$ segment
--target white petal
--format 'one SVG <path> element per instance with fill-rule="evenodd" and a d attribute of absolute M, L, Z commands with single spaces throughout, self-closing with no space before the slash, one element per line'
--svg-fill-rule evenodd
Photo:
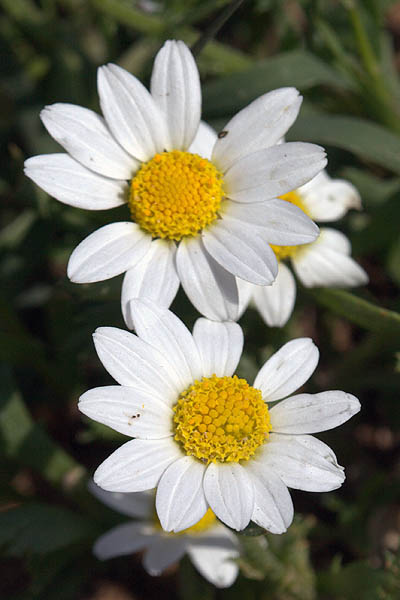
<path fill-rule="evenodd" d="M 93 548 L 93 552 L 98 559 L 105 560 L 119 556 L 130 554 L 141 550 L 151 543 L 153 528 L 147 524 L 139 522 L 129 522 L 118 526 L 98 538 Z"/>
<path fill-rule="evenodd" d="M 243 333 L 241 328 L 238 324 L 230 322 L 217 323 L 200 317 L 196 322 L 193 331 L 193 337 L 198 348 L 201 357 L 203 376 L 209 377 L 214 374 L 220 377 L 233 375 L 241 356 L 243 347 Z"/>
<path fill-rule="evenodd" d="M 260 97 L 238 113 L 230 120 L 224 128 L 225 135 L 217 140 L 213 154 L 213 159 L 221 170 L 225 171 L 237 160 L 251 153 L 277 144 L 279 139 L 283 136 L 293 123 L 298 115 L 302 99 L 298 92 L 295 88 L 282 88 L 270 92 Z"/>
<path fill-rule="evenodd" d="M 288 487 L 306 491 L 324 492 L 339 488 L 345 479 L 343 468 L 338 465 L 336 457 L 328 446 L 313 436 L 270 434 L 269 440 L 262 448 L 259 458 L 260 462 L 274 470 Z"/>
<path fill-rule="evenodd" d="M 298 207 L 284 200 L 276 199 L 264 201 L 252 204 L 248 204 L 232 202 L 227 205 L 224 217 L 229 217 L 239 221 L 243 222 L 252 228 L 254 233 L 257 228 L 257 235 L 261 235 L 262 239 L 271 244 L 280 245 L 295 245 L 309 243 L 315 240 L 318 236 L 319 230 L 316 224 Z"/>
<path fill-rule="evenodd" d="M 239 294 L 239 314 L 238 319 L 243 315 L 248 306 L 251 301 L 253 291 L 257 286 L 254 285 L 239 278 L 236 278 Z"/>
<path fill-rule="evenodd" d="M 206 159 L 211 160 L 212 151 L 215 143 L 217 139 L 217 135 L 213 128 L 203 121 L 201 121 L 195 137 L 192 143 L 189 148 L 189 152 L 199 155 Z"/>
<path fill-rule="evenodd" d="M 110 374 L 120 385 L 133 387 L 151 394 L 155 393 L 159 399 L 164 399 L 165 403 L 170 405 L 175 402 L 181 391 L 180 380 L 176 372 L 164 355 L 152 346 L 131 333 L 112 327 L 102 327 L 97 329 L 93 336 L 97 353 L 104 366 Z"/>
<path fill-rule="evenodd" d="M 194 525 L 203 517 L 208 508 L 203 489 L 203 480 L 206 467 L 200 462 L 189 456 L 184 456 L 170 465 L 163 474 L 157 487 L 156 504 L 157 515 L 164 530 L 178 532 Z"/>
<path fill-rule="evenodd" d="M 228 271 L 237 277 L 258 285 L 270 285 L 277 275 L 277 261 L 274 253 L 265 239 L 258 235 L 253 228 L 240 221 L 225 217 L 205 230 L 202 237 L 205 246 L 210 255 L 222 266 Z"/>
<path fill-rule="evenodd" d="M 186 294 L 197 310 L 207 318 L 218 321 L 233 320 L 237 318 L 239 305 L 237 284 L 234 276 L 216 262 L 205 249 L 201 239 L 195 237 L 181 240 L 179 245 L 176 258 L 178 275 Z"/>
<path fill-rule="evenodd" d="M 151 520 L 154 515 L 154 492 L 150 491 L 130 493 L 111 492 L 104 490 L 95 484 L 93 480 L 90 480 L 88 486 L 89 491 L 99 500 L 105 505 L 122 514 L 128 516 Z"/>
<path fill-rule="evenodd" d="M 167 146 L 168 137 L 164 120 L 150 93 L 146 89 L 135 77 L 123 69 L 113 64 L 109 64 L 98 69 L 98 86 L 101 108 L 107 123 L 114 136 L 125 150 L 140 161 L 146 161 L 150 159 L 158 152 L 162 152 Z"/>
<path fill-rule="evenodd" d="M 155 102 L 165 117 L 169 131 L 170 149 L 187 150 L 194 139 L 199 125 L 201 112 L 201 94 L 199 74 L 195 61 L 188 47 L 181 41 L 167 41 L 157 55 L 154 64 L 151 80 L 151 93 Z"/>
<path fill-rule="evenodd" d="M 275 198 L 295 189 L 317 174 L 326 164 L 325 152 L 321 147 L 313 144 L 298 142 L 290 142 L 277 145 L 245 156 L 234 163 L 227 172 L 224 178 L 227 190 L 227 196 L 235 201 L 247 203 L 256 202 Z"/>
<path fill-rule="evenodd" d="M 139 167 L 139 163 L 126 153 L 111 135 L 102 117 L 90 110 L 76 105 L 62 103 L 58 103 L 44 108 L 40 115 L 45 126 L 50 134 L 72 157 L 91 170 L 108 177 L 124 180 L 130 179 Z"/>
<path fill-rule="evenodd" d="M 181 559 L 186 550 L 186 546 L 184 537 L 163 537 L 159 535 L 158 539 L 153 542 L 148 548 L 143 560 L 143 566 L 150 575 L 154 576 L 158 576 L 167 568 Z"/>
<path fill-rule="evenodd" d="M 239 531 L 244 529 L 248 524 L 251 518 L 254 507 L 254 486 L 245 468 L 238 463 L 211 463 L 207 469 L 204 478 L 204 488 L 206 499 L 215 515 L 222 521 L 230 527 Z"/>
<path fill-rule="evenodd" d="M 117 222 L 102 227 L 84 239 L 75 249 L 69 259 L 67 272 L 70 280 L 76 283 L 88 283 L 106 280 L 122 273 L 133 266 L 144 257 L 150 246 L 151 237 L 142 231 L 139 226 L 131 222 Z"/>
<path fill-rule="evenodd" d="M 263 366 L 257 375 L 253 385 L 261 390 L 265 401 L 270 402 L 282 399 L 298 389 L 307 381 L 314 371 L 318 363 L 319 357 L 319 353 L 318 349 L 310 338 L 298 338 L 287 343 L 275 353 L 272 356 Z"/>
<path fill-rule="evenodd" d="M 202 377 L 202 367 L 198 349 L 190 332 L 181 320 L 172 312 L 146 299 L 136 299 L 131 301 L 131 315 L 134 327 L 139 337 L 159 350 L 174 367 L 182 385 L 182 391 L 195 380 Z"/>
<path fill-rule="evenodd" d="M 324 234 L 324 230 L 321 230 L 321 237 L 315 242 L 300 250 L 292 259 L 293 267 L 298 277 L 305 287 L 352 287 L 368 283 L 368 276 L 362 267 L 348 255 L 331 248 L 332 240 L 330 234 L 328 239 Z"/>
<path fill-rule="evenodd" d="M 315 433 L 331 429 L 343 423 L 349 419 L 361 409 L 358 399 L 352 395 L 341 391 L 328 391 L 316 394 L 302 394 L 294 396 L 280 402 L 271 409 L 270 413 L 272 429 L 274 432 L 294 434 L 308 434 Z"/>
<path fill-rule="evenodd" d="M 128 442 L 119 448 L 112 454 L 99 466 L 94 475 L 94 482 L 105 490 L 117 492 L 138 492 L 152 489 L 156 487 L 164 471 L 169 465 L 182 456 L 180 449 L 177 443 L 171 437 L 158 440 L 143 440 L 135 439 Z"/>
<path fill-rule="evenodd" d="M 173 414 L 171 408 L 165 404 L 164 400 L 151 393 L 124 386 L 106 386 L 89 390 L 80 397 L 78 407 L 83 414 L 96 421 L 108 426 L 125 435 L 142 439 L 155 439 L 167 437 L 173 434 L 172 427 Z"/>
<path fill-rule="evenodd" d="M 150 248 L 144 257 L 133 267 L 126 272 L 123 282 L 121 296 L 121 302 L 123 315 L 127 326 L 132 330 L 133 324 L 130 314 L 129 302 L 134 298 L 144 297 L 154 301 L 165 308 L 169 308 L 178 290 L 180 284 L 175 265 L 175 261 L 176 245 L 161 239 L 156 239 L 151 242 Z"/>
<path fill-rule="evenodd" d="M 287 487 L 273 470 L 257 460 L 250 460 L 248 464 L 249 472 L 252 478 L 254 487 L 255 495 L 254 510 L 251 518 L 255 523 L 274 534 L 280 534 L 285 532 L 290 525 L 293 519 L 294 511 L 293 504 Z"/>
<path fill-rule="evenodd" d="M 316 241 L 324 246 L 342 254 L 349 255 L 351 254 L 351 245 L 350 240 L 340 231 L 332 228 L 324 227 L 320 229 L 320 233 L 318 238 Z"/>
<path fill-rule="evenodd" d="M 235 561 L 239 556 L 238 544 L 233 536 L 225 526 L 219 525 L 208 531 L 202 536 L 193 537 L 193 541 L 187 548 L 187 552 L 192 562 L 202 576 L 218 588 L 222 588 L 229 587 L 235 580 L 238 574 L 238 566 Z"/>
<path fill-rule="evenodd" d="M 304 203 L 311 218 L 322 222 L 338 220 L 344 216 L 350 208 L 361 209 L 361 199 L 358 190 L 351 183 L 344 180 L 336 179 L 332 179 L 324 173 L 324 178 L 321 173 L 311 182 L 297 190 L 301 196 Z"/>
<path fill-rule="evenodd" d="M 99 210 L 110 209 L 126 203 L 127 199 L 128 187 L 126 181 L 111 179 L 94 173 L 66 154 L 60 153 L 35 156 L 25 161 L 24 173 L 50 195 L 65 204 L 79 208 L 90 210 Z"/>
<path fill-rule="evenodd" d="M 252 298 L 258 311 L 267 325 L 271 327 L 283 327 L 291 316 L 294 307 L 296 295 L 296 285 L 295 280 L 287 266 L 280 261 L 277 278 L 270 286 L 253 286 Z"/>

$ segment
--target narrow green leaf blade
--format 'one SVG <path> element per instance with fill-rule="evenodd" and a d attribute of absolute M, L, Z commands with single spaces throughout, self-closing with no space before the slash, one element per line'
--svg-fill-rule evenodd
<path fill-rule="evenodd" d="M 315 142 L 336 147 L 352 152 L 358 156 L 399 174 L 400 174 L 400 138 L 384 127 L 361 118 L 345 116 L 324 114 L 307 107 L 300 115 L 288 134 L 288 140 L 297 140 Z"/>
<path fill-rule="evenodd" d="M 318 58 L 303 50 L 297 50 L 278 55 L 272 58 L 260 61 L 253 66 L 240 72 L 224 77 L 205 85 L 203 89 L 203 109 L 207 117 L 216 117 L 228 115 L 237 111 L 259 96 L 273 89 L 286 86 L 293 86 L 303 90 L 319 85 L 325 85 L 349 89 L 351 85 L 342 75 Z"/>
<path fill-rule="evenodd" d="M 364 328 L 371 331 L 375 331 L 392 336 L 400 336 L 400 314 L 375 305 L 346 291 L 335 289 L 318 289 L 307 290 L 317 301 L 317 302 Z"/>

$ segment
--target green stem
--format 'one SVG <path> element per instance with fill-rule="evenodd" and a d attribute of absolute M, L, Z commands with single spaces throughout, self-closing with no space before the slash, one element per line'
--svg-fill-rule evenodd
<path fill-rule="evenodd" d="M 171 32 L 169 26 L 162 17 L 155 15 L 147 15 L 140 11 L 126 4 L 120 2 L 120 0 L 91 0 L 91 4 L 98 12 L 103 14 L 126 26 L 130 26 L 135 30 L 147 35 L 151 35 L 160 39 L 164 39 L 172 35 L 177 39 L 181 39 L 190 45 L 194 43 L 198 38 L 198 33 L 196 29 L 186 26 L 178 26 Z M 220 43 L 211 40 L 204 52 L 204 57 L 214 66 L 215 70 L 225 73 L 233 73 L 247 68 L 252 64 L 252 60 L 240 51 Z"/>
<path fill-rule="evenodd" d="M 233 0 L 220 14 L 210 25 L 205 31 L 193 45 L 191 49 L 194 56 L 197 56 L 209 41 L 216 36 L 216 35 L 225 23 L 240 6 L 243 2 L 243 0 Z"/>
<path fill-rule="evenodd" d="M 330 309 L 334 312 L 346 318 L 356 324 L 368 330 L 379 332 L 386 335 L 389 338 L 400 335 L 400 314 L 375 305 L 346 291 L 334 289 L 330 289 L 316 288 L 307 290 L 315 299 L 318 303 Z"/>
<path fill-rule="evenodd" d="M 393 104 L 393 100 L 385 82 L 379 63 L 372 46 L 369 40 L 356 3 L 354 0 L 342 0 L 348 12 L 359 54 L 368 80 L 364 86 L 366 90 L 374 95 L 377 104 L 376 109 L 380 120 L 387 126 L 398 133 L 400 133 L 400 126 L 399 115 L 396 111 Z"/>

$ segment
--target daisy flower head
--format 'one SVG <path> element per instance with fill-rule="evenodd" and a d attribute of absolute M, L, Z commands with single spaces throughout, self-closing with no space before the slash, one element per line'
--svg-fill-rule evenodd
<path fill-rule="evenodd" d="M 170 566 L 177 562 L 186 554 L 202 576 L 218 588 L 223 588 L 231 586 L 238 575 L 238 566 L 235 561 L 239 556 L 239 544 L 235 535 L 217 520 L 213 512 L 209 509 L 198 523 L 176 534 L 165 532 L 160 525 L 155 508 L 153 492 L 120 493 L 105 491 L 92 482 L 89 488 L 96 497 L 105 504 L 123 514 L 136 519 L 118 526 L 99 537 L 94 546 L 94 553 L 99 559 L 104 560 L 144 550 L 143 566 L 150 575 L 157 576 Z"/>
<path fill-rule="evenodd" d="M 263 95 L 233 117 L 218 136 L 201 120 L 201 94 L 198 70 L 189 50 L 182 41 L 167 41 L 157 55 L 152 74 L 150 92 L 132 75 L 115 64 L 105 65 L 98 70 L 98 90 L 103 117 L 83 107 L 60 103 L 46 107 L 41 114 L 42 122 L 53 137 L 67 152 L 36 156 L 25 161 L 25 173 L 39 186 L 63 203 L 91 210 L 110 209 L 126 203 L 127 221 L 109 223 L 85 238 L 73 252 L 68 263 L 68 276 L 73 282 L 82 283 L 101 281 L 126 272 L 122 294 L 122 309 L 126 317 L 129 300 L 134 297 L 147 297 L 169 308 L 180 282 L 190 300 L 203 315 L 215 320 L 234 320 L 238 317 L 239 304 L 236 277 L 258 285 L 270 285 L 278 274 L 276 257 L 268 244 L 305 244 L 317 238 L 318 228 L 301 210 L 276 198 L 312 179 L 327 163 L 322 147 L 300 142 L 277 144 L 296 118 L 302 100 L 295 88 L 282 88 Z"/>
<path fill-rule="evenodd" d="M 321 227 L 319 237 L 313 242 L 299 246 L 271 245 L 279 263 L 277 277 L 271 286 L 257 286 L 238 279 L 238 285 L 240 292 L 241 314 L 249 303 L 253 303 L 267 325 L 281 327 L 285 325 L 293 311 L 296 295 L 296 282 L 286 263 L 290 262 L 300 282 L 307 288 L 318 287 L 354 287 L 368 283 L 368 277 L 365 271 L 351 256 L 351 244 L 347 237 L 339 231 L 329 227 Z M 337 220 L 344 216 L 350 208 L 361 209 L 361 198 L 356 188 L 349 182 L 339 179 L 332 179 L 324 170 L 308 183 L 295 190 L 282 196 L 282 200 L 296 206 L 316 222 L 328 222 Z"/>
<path fill-rule="evenodd" d="M 237 323 L 197 319 L 192 335 L 182 322 L 170 311 L 144 299 L 131 300 L 135 334 L 114 328 L 99 328 L 93 336 L 99 359 L 119 385 L 95 388 L 82 395 L 78 406 L 85 415 L 135 439 L 126 442 L 101 464 L 94 476 L 95 482 L 105 490 L 124 493 L 144 491 L 156 488 L 156 511 L 164 531 L 179 532 L 197 523 L 210 508 L 219 520 L 235 530 L 242 530 L 252 521 L 273 533 L 283 533 L 293 520 L 293 507 L 287 487 L 308 491 L 330 491 L 341 486 L 345 478 L 332 450 L 310 434 L 330 429 L 344 423 L 361 408 L 357 398 L 340 390 L 290 396 L 307 381 L 317 365 L 319 353 L 311 339 L 296 339 L 286 344 L 264 364 L 252 385 L 234 374 L 242 352 L 244 334 Z"/>

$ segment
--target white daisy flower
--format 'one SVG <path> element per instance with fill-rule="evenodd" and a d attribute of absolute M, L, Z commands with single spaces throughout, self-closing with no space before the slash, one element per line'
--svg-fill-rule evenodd
<path fill-rule="evenodd" d="M 94 388 L 80 397 L 79 408 L 85 415 L 135 439 L 128 441 L 103 462 L 94 475 L 95 482 L 106 491 L 135 492 L 156 488 L 156 510 L 163 530 L 178 532 L 198 522 L 210 508 L 221 521 L 233 529 L 242 530 L 252 521 L 273 533 L 283 533 L 292 521 L 293 507 L 287 487 L 310 491 L 329 491 L 341 486 L 345 478 L 332 450 L 310 434 L 330 429 L 346 421 L 360 409 L 359 401 L 352 395 L 339 391 L 289 396 L 307 381 L 317 365 L 319 353 L 311 339 L 297 339 L 286 344 L 266 362 L 251 385 L 234 375 L 242 351 L 243 335 L 240 326 L 233 322 L 220 323 L 201 318 L 195 324 L 193 335 L 173 313 L 144 299 L 131 301 L 133 322 L 137 335 L 114 328 L 98 328 L 94 335 L 96 349 L 102 363 L 119 385 Z M 283 400 L 271 408 L 268 404 Z"/>
<path fill-rule="evenodd" d="M 293 311 L 296 295 L 296 282 L 285 261 L 289 260 L 300 282 L 306 287 L 353 287 L 366 284 L 369 279 L 365 271 L 351 256 L 351 244 L 347 237 L 341 232 L 331 228 L 323 227 L 317 240 L 309 244 L 298 246 L 271 245 L 279 263 L 277 278 L 271 286 L 257 286 L 241 280 L 237 281 L 240 292 L 241 315 L 249 303 L 254 304 L 267 325 L 281 327 L 285 325 Z M 323 171 L 311 181 L 298 189 L 282 196 L 281 199 L 296 206 L 313 219 L 320 222 L 339 220 L 351 208 L 361 209 L 361 199 L 357 190 L 352 184 L 344 180 L 332 179 Z"/>
<path fill-rule="evenodd" d="M 117 526 L 100 537 L 94 545 L 94 553 L 99 559 L 104 560 L 144 550 L 143 566 L 150 575 L 157 576 L 170 566 L 179 561 L 186 553 L 202 576 L 218 588 L 223 588 L 231 586 L 238 575 L 238 566 L 235 561 L 239 556 L 239 544 L 235 535 L 217 520 L 213 512 L 209 508 L 198 523 L 177 534 L 164 532 L 156 515 L 153 492 L 126 493 L 108 492 L 93 484 L 89 488 L 100 501 L 123 514 L 135 518 L 136 520 Z"/>
<path fill-rule="evenodd" d="M 83 107 L 60 103 L 45 108 L 41 114 L 42 121 L 51 135 L 66 149 L 67 153 L 36 156 L 25 161 L 25 173 L 39 186 L 63 203 L 91 210 L 109 209 L 127 203 L 130 215 L 125 222 L 112 222 L 89 235 L 72 253 L 68 266 L 68 277 L 77 284 L 100 281 L 126 272 L 122 296 L 123 313 L 130 298 L 146 296 L 167 307 L 171 304 L 180 282 L 193 305 L 204 315 L 215 320 L 234 320 L 238 314 L 238 291 L 235 276 L 258 285 L 270 285 L 277 275 L 277 261 L 268 244 L 305 244 L 317 239 L 318 227 L 300 210 L 276 198 L 308 181 L 327 165 L 322 147 L 307 143 L 276 144 L 296 119 L 302 100 L 295 88 L 281 88 L 260 97 L 235 116 L 218 136 L 200 121 L 201 95 L 199 75 L 193 56 L 183 42 L 168 41 L 156 56 L 149 92 L 132 74 L 112 63 L 98 70 L 98 89 L 103 117 Z"/>

